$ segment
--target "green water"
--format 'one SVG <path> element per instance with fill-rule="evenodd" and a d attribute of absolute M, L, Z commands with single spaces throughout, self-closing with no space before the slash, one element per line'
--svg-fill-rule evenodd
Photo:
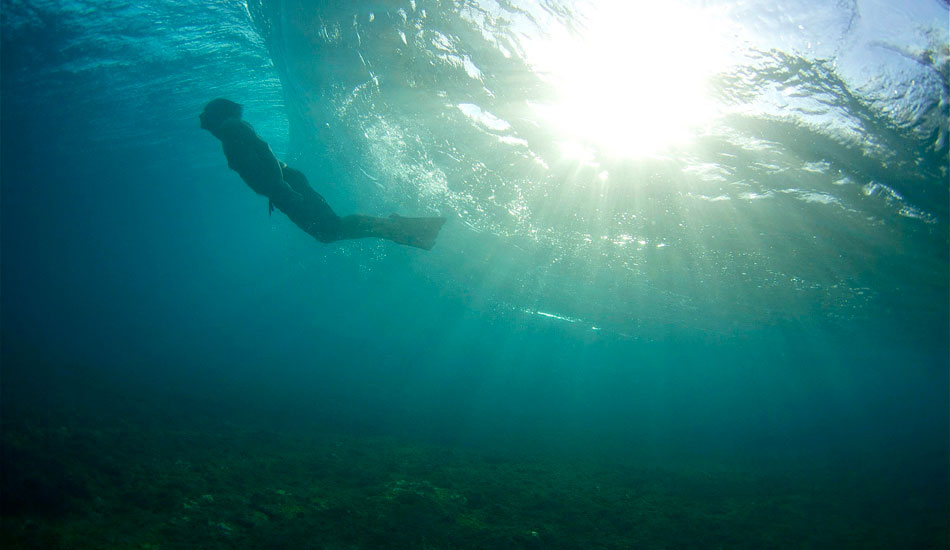
<path fill-rule="evenodd" d="M 0 543 L 6 548 L 942 548 L 948 545 L 948 81 L 946 2 L 699 2 L 411 1 L 340 3 L 299 1 L 126 3 L 2 1 L 2 191 Z M 431 252 L 368 239 L 323 245 L 301 231 L 230 172 L 218 142 L 197 127 L 201 108 L 215 96 L 232 98 L 278 157 L 302 171 L 337 212 L 449 218 Z"/>

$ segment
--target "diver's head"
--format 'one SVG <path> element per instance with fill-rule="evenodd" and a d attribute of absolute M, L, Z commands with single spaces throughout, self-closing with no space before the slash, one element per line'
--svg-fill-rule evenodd
<path fill-rule="evenodd" d="M 227 99 L 219 98 L 211 101 L 206 105 L 203 112 L 200 116 L 201 128 L 214 132 L 224 120 L 231 118 L 236 118 L 241 119 L 243 106 Z"/>

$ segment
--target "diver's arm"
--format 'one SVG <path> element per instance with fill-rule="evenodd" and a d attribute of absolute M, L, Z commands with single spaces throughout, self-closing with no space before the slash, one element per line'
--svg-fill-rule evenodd
<path fill-rule="evenodd" d="M 285 184 L 280 161 L 276 157 L 268 144 L 255 135 L 257 152 L 262 164 L 267 167 L 268 181 L 273 182 L 270 184 L 276 188 L 286 188 Z"/>
<path fill-rule="evenodd" d="M 280 162 L 284 181 L 297 193 L 301 195 L 308 195 L 316 193 L 309 184 L 304 174 L 282 162 Z"/>
<path fill-rule="evenodd" d="M 291 190 L 284 181 L 280 163 L 266 142 L 259 138 L 250 125 L 238 119 L 231 119 L 222 123 L 216 134 L 222 142 L 228 161 L 229 167 L 238 172 L 247 184 L 257 193 L 271 197 Z"/>

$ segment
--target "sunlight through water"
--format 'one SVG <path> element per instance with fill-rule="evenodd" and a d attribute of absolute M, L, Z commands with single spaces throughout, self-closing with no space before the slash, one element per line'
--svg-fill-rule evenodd
<path fill-rule="evenodd" d="M 614 157 L 646 157 L 658 153 L 671 146 L 687 143 L 719 114 L 719 107 L 708 95 L 708 78 L 730 66 L 737 41 L 726 20 L 712 11 L 671 2 L 646 4 L 620 1 L 605 1 L 596 3 L 577 32 L 554 31 L 547 38 L 526 45 L 528 61 L 551 82 L 557 95 L 552 102 L 532 105 L 540 116 L 555 127 L 563 142 L 561 148 L 565 156 L 586 159 L 597 153 Z"/>
<path fill-rule="evenodd" d="M 884 256 L 904 267 L 908 246 L 920 245 L 918 288 L 940 272 L 939 253 L 946 216 L 945 186 L 940 185 L 945 150 L 932 128 L 943 127 L 941 72 L 919 61 L 934 56 L 893 53 L 941 51 L 924 26 L 930 16 L 898 20 L 889 9 L 841 4 L 789 9 L 763 1 L 677 0 L 653 4 L 607 0 L 475 0 L 450 4 L 433 0 L 315 8 L 304 0 L 261 5 L 260 22 L 276 55 L 286 97 L 293 155 L 340 211 L 405 212 L 458 217 L 445 228 L 445 242 L 455 242 L 429 258 L 443 270 L 439 281 L 474 307 L 530 315 L 541 322 L 644 339 L 662 338 L 667 327 L 679 326 L 719 335 L 809 315 L 818 305 L 829 320 L 844 323 L 873 309 Z M 380 270 L 390 252 L 367 241 L 366 272 Z M 886 21 L 901 38 L 883 49 L 873 21 Z M 906 83 L 915 94 L 894 99 L 894 82 Z"/>

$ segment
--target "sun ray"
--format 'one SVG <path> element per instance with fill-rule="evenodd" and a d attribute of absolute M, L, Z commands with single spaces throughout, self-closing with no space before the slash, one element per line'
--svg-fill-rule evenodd
<path fill-rule="evenodd" d="M 566 31 L 550 35 L 547 40 L 534 42 L 526 48 L 529 60 L 553 86 L 556 95 L 552 101 L 532 105 L 538 115 L 556 129 L 563 143 L 562 150 L 575 151 L 594 148 L 602 155 L 625 157 L 651 156 L 673 145 L 684 143 L 718 115 L 717 104 L 707 94 L 709 77 L 727 67 L 731 58 L 726 21 L 707 11 L 667 2 L 650 4 L 619 1 L 599 2 L 581 32 L 573 34 Z"/>

